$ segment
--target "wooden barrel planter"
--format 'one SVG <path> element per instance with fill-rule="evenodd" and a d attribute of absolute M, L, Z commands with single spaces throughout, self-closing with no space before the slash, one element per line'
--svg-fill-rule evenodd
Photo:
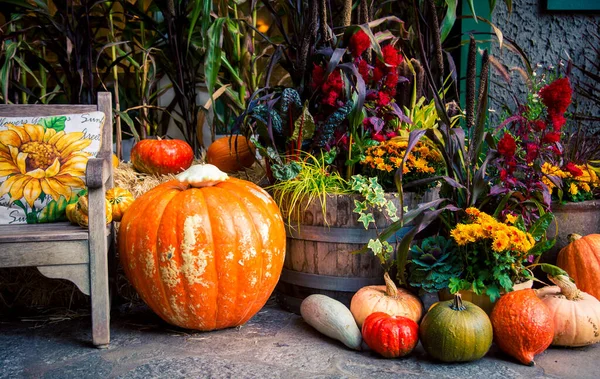
<path fill-rule="evenodd" d="M 355 200 L 363 201 L 361 195 L 327 195 L 325 207 L 326 211 L 324 219 L 322 203 L 318 199 L 309 204 L 305 203 L 300 205 L 300 212 L 293 212 L 289 215 L 287 231 L 287 247 L 284 267 L 276 291 L 276 298 L 279 305 L 286 310 L 299 314 L 300 302 L 311 294 L 323 294 L 336 299 L 348 306 L 354 293 L 363 287 L 369 285 L 384 284 L 382 268 L 379 259 L 371 253 L 359 254 L 350 254 L 365 245 L 371 239 L 377 237 L 377 231 L 371 223 L 371 229 L 366 230 L 358 220 L 358 215 L 353 212 Z M 416 208 L 418 203 L 431 201 L 438 196 L 437 191 L 427 193 L 419 199 L 413 194 L 405 194 L 405 205 L 411 209 Z M 378 230 L 381 231 L 391 223 L 381 212 L 373 212 Z M 392 199 L 399 208 L 398 194 L 386 194 L 387 199 Z M 397 234 L 399 238 L 406 232 L 406 228 Z"/>

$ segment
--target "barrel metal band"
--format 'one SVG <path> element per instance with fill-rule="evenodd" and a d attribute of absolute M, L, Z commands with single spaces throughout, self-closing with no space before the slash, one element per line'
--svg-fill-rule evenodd
<path fill-rule="evenodd" d="M 353 228 L 347 228 L 331 227 L 304 225 L 296 227 L 292 227 L 288 225 L 286 229 L 288 237 L 293 239 L 320 242 L 366 244 L 372 239 L 378 238 L 376 229 Z M 390 240 L 392 241 L 396 238 L 402 238 L 412 227 L 404 227 L 397 232 Z"/>
<path fill-rule="evenodd" d="M 279 281 L 304 287 L 326 290 L 349 292 L 354 292 L 366 286 L 383 284 L 383 280 L 382 277 L 373 278 L 349 277 L 341 277 L 306 273 L 290 270 L 284 268 Z"/>

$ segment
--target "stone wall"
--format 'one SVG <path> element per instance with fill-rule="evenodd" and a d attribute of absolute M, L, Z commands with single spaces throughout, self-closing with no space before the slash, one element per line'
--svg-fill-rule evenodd
<path fill-rule="evenodd" d="M 549 13 L 543 10 L 544 0 L 521 0 L 513 2 L 513 13 L 508 13 L 505 3 L 499 0 L 493 16 L 493 22 L 501 29 L 505 36 L 513 40 L 526 52 L 532 65 L 540 64 L 546 67 L 550 65 L 556 66 L 560 60 L 566 61 L 570 57 L 576 65 L 586 65 L 585 57 L 598 61 L 599 57 L 595 55 L 590 47 L 590 42 L 600 49 L 600 39 L 594 39 L 591 34 L 600 34 L 600 15 L 587 13 Z M 509 91 L 513 91 L 522 99 L 526 87 L 517 70 L 511 72 L 511 84 L 508 89 L 502 88 L 506 83 L 497 72 L 492 72 L 492 86 L 490 92 L 491 97 L 490 108 L 496 110 L 495 115 L 492 111 L 492 122 L 498 119 L 502 104 L 507 104 L 514 108 L 514 102 L 511 98 Z M 497 42 L 492 48 L 492 54 L 509 67 L 524 67 L 516 55 L 505 49 L 500 53 Z M 578 96 L 579 110 L 600 116 L 600 110 Z M 573 78 L 575 82 L 582 79 L 581 73 L 575 69 L 573 73 Z M 595 130 L 600 127 L 591 125 Z"/>

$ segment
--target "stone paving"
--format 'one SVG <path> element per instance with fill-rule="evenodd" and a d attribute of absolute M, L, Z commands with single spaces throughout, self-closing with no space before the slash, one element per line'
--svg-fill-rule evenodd
<path fill-rule="evenodd" d="M 398 359 L 383 359 L 369 351 L 356 352 L 316 332 L 297 315 L 283 311 L 271 300 L 255 317 L 242 327 L 204 333 L 175 328 L 163 322 L 147 308 L 127 309 L 123 307 L 113 312 L 110 349 L 101 350 L 91 347 L 90 317 L 39 325 L 31 322 L 0 322 L 0 378 L 432 378 L 600 378 L 600 346 L 570 349 L 551 348 L 537 357 L 535 367 L 524 366 L 498 351 L 494 346 L 485 358 L 476 362 L 457 364 L 444 364 L 433 361 L 425 353 L 420 345 L 409 357 Z"/>

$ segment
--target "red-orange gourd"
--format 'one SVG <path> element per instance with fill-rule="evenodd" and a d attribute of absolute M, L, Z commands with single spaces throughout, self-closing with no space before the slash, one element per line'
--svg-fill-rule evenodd
<path fill-rule="evenodd" d="M 570 244 L 561 249 L 557 257 L 557 266 L 565 270 L 575 282 L 580 290 L 586 292 L 600 300 L 600 234 L 591 234 L 583 237 L 577 234 L 573 234 L 569 236 Z"/>
<path fill-rule="evenodd" d="M 416 322 L 406 317 L 400 316 L 392 316 L 383 312 L 376 312 L 369 315 L 365 320 L 362 327 L 362 335 L 365 342 L 370 348 L 379 354 L 387 358 L 395 358 L 404 356 L 412 352 L 419 340 L 419 330 Z"/>
<path fill-rule="evenodd" d="M 286 238 L 283 220 L 277 205 L 265 191 L 252 183 L 240 179 L 230 178 L 211 165 L 197 165 L 178 175 L 177 179 L 158 186 L 136 199 L 122 218 L 118 236 L 119 253 L 126 275 L 143 300 L 161 317 L 168 322 L 181 327 L 202 330 L 210 330 L 237 326 L 246 322 L 264 306 L 278 281 L 284 261 Z"/>
<path fill-rule="evenodd" d="M 525 290 L 514 291 L 502 296 L 496 304 L 490 317 L 493 329 L 494 341 L 502 351 L 514 357 L 523 364 L 534 365 L 534 356 L 546 350 L 552 342 L 554 335 L 554 321 L 549 309 L 537 296 L 533 289 L 523 289 Z"/>
<path fill-rule="evenodd" d="M 222 171 L 230 173 L 242 170 L 251 166 L 255 160 L 254 146 L 243 136 L 222 137 L 213 142 L 209 147 L 207 151 L 206 158 L 207 163 L 215 165 Z"/>
<path fill-rule="evenodd" d="M 423 313 L 423 307 L 420 299 L 407 290 L 402 288 L 397 288 L 388 273 L 384 273 L 384 279 L 387 285 L 371 286 L 367 286 L 360 289 L 353 297 L 351 301 L 350 309 L 359 327 L 362 327 L 364 320 L 371 314 L 375 312 L 384 312 L 393 316 L 403 316 L 409 318 L 415 322 L 419 322 Z"/>
<path fill-rule="evenodd" d="M 144 139 L 135 144 L 131 151 L 131 160 L 133 167 L 136 171 L 148 174 L 157 175 L 177 174 L 185 170 L 191 166 L 194 158 L 194 153 L 192 148 L 187 142 L 180 140 Z"/>

